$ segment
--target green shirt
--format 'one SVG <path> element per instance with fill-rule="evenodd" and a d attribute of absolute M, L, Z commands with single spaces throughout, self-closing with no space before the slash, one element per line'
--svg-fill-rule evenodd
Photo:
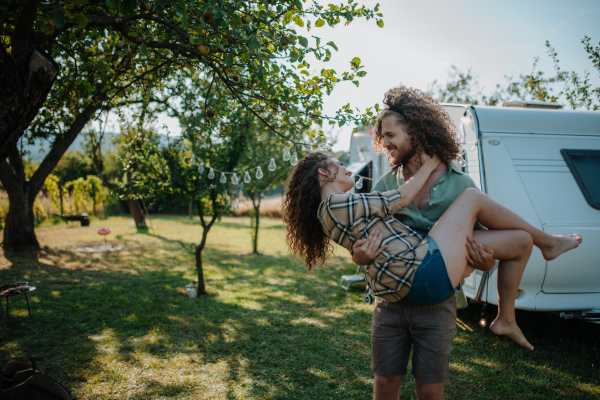
<path fill-rule="evenodd" d="M 394 215 L 395 217 L 404 224 L 424 234 L 428 232 L 461 192 L 468 188 L 476 188 L 476 185 L 470 177 L 461 171 L 453 164 L 449 164 L 448 169 L 435 184 L 431 191 L 431 198 L 420 211 L 413 201 Z M 382 177 L 373 187 L 373 191 L 383 192 L 396 189 L 404 183 L 404 178 L 401 169 L 396 167 Z M 476 229 L 481 229 L 481 225 L 477 224 Z"/>

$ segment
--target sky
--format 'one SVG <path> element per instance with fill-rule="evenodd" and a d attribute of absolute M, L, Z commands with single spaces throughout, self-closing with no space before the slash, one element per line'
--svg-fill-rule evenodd
<path fill-rule="evenodd" d="M 544 43 L 548 40 L 558 53 L 561 69 L 582 73 L 589 71 L 596 87 L 600 85 L 600 76 L 588 59 L 581 41 L 587 35 L 596 47 L 600 41 L 600 0 L 378 0 L 354 0 L 371 8 L 379 3 L 385 26 L 379 29 L 374 20 L 359 19 L 346 26 L 313 28 L 308 34 L 296 26 L 298 33 L 307 36 L 315 35 L 326 41 L 333 41 L 339 49 L 327 64 L 308 59 L 313 72 L 318 73 L 322 67 L 331 68 L 339 72 L 350 69 L 350 60 L 359 56 L 368 75 L 361 79 L 359 88 L 348 82 L 342 82 L 324 102 L 324 113 L 333 115 L 337 109 L 349 102 L 353 108 L 365 109 L 381 101 L 386 90 L 401 84 L 426 91 L 435 80 L 442 84 L 446 83 L 452 65 L 465 72 L 470 68 L 485 92 L 491 92 L 499 82 L 504 84 L 506 75 L 518 76 L 532 71 L 535 58 L 539 57 L 538 69 L 551 75 L 553 66 Z M 352 127 L 344 127 L 331 132 L 337 139 L 333 151 L 349 150 Z M 159 125 L 166 123 L 171 134 L 179 131 L 177 121 L 163 121 Z M 337 3 L 341 0 L 319 0 L 322 4 Z"/>
<path fill-rule="evenodd" d="M 492 91 L 498 83 L 504 83 L 506 74 L 517 76 L 531 72 L 535 58 L 539 56 L 538 68 L 549 74 L 554 70 L 546 51 L 546 40 L 556 49 L 562 70 L 589 71 L 596 86 L 600 84 L 600 76 L 588 59 L 581 41 L 587 35 L 596 47 L 600 41 L 600 0 L 519 0 L 488 1 L 483 0 L 379 0 L 380 10 L 383 14 L 384 28 L 379 28 L 374 21 L 357 20 L 347 26 L 332 28 L 313 28 L 310 34 L 335 42 L 339 49 L 327 67 L 339 70 L 348 69 L 352 57 L 360 57 L 368 75 L 362 79 L 358 88 L 348 82 L 341 84 L 325 102 L 325 112 L 332 113 L 347 102 L 361 109 L 380 103 L 386 90 L 400 84 L 424 90 L 435 80 L 445 84 L 452 65 L 465 72 L 470 68 L 485 91 Z M 351 127 L 342 130 L 338 135 L 334 150 L 348 150 L 350 143 Z M 372 7 L 377 1 L 364 0 L 359 2 Z"/>

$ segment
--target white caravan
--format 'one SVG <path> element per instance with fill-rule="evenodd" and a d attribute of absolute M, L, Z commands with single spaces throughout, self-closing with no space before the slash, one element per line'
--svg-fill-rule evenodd
<path fill-rule="evenodd" d="M 465 152 L 462 168 L 475 182 L 482 191 L 517 213 L 533 225 L 551 234 L 568 235 L 575 232 L 582 235 L 584 241 L 578 248 L 551 261 L 544 260 L 540 251 L 535 247 L 524 273 L 516 302 L 517 309 L 560 312 L 563 317 L 600 322 L 600 112 L 563 110 L 547 103 L 516 103 L 509 107 L 446 105 L 446 109 L 454 121 Z M 349 167 L 354 173 L 377 180 L 390 169 L 386 158 L 375 153 L 372 147 L 372 137 L 369 133 L 359 132 L 352 136 Z M 463 290 L 468 298 L 497 304 L 496 279 L 496 267 L 489 273 L 475 272 L 464 281 Z M 367 180 L 360 191 L 370 191 L 372 184 Z"/>
<path fill-rule="evenodd" d="M 551 261 L 544 260 L 540 251 L 535 246 L 523 276 L 516 301 L 517 309 L 560 312 L 563 317 L 600 321 L 600 112 L 551 109 L 549 103 L 513 103 L 511 107 L 498 107 L 447 105 L 446 109 L 455 122 L 465 150 L 463 169 L 485 193 L 517 213 L 533 225 L 551 234 L 568 235 L 575 232 L 581 234 L 583 241 L 578 248 Z M 466 279 L 463 288 L 467 297 L 497 304 L 496 283 L 497 272 L 495 267 L 488 275 L 477 271 Z"/>

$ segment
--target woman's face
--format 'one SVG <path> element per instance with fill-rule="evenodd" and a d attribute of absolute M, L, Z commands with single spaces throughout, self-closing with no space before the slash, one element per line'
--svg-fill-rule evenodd
<path fill-rule="evenodd" d="M 354 187 L 354 180 L 352 177 L 352 172 L 348 171 L 341 161 L 331 157 L 328 161 L 328 170 L 330 179 L 333 179 L 333 183 L 337 184 L 338 186 L 346 192 Z"/>

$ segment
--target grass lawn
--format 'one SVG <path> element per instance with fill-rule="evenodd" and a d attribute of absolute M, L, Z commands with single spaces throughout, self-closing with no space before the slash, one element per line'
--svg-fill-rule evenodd
<path fill-rule="evenodd" d="M 364 285 L 347 292 L 339 287 L 340 275 L 355 272 L 348 255 L 339 248 L 331 258 L 329 268 L 310 274 L 290 261 L 280 219 L 262 219 L 258 255 L 251 255 L 249 218 L 224 218 L 211 230 L 205 255 L 205 277 L 209 295 L 196 299 L 187 298 L 185 285 L 195 278 L 193 246 L 200 240 L 200 224 L 185 217 L 154 217 L 148 234 L 137 233 L 129 218 L 111 218 L 105 222 L 93 219 L 90 228 L 75 224 L 40 227 L 36 232 L 44 250 L 38 255 L 0 256 L 0 283 L 27 281 L 38 289 L 28 295 L 33 318 L 29 318 L 24 296 L 10 298 L 10 314 L 0 349 L 0 364 L 12 359 L 25 361 L 35 353 L 41 370 L 65 385 L 79 400 L 98 399 L 371 399 L 373 380 L 369 365 L 371 307 L 362 302 Z M 472 305 L 458 316 L 475 331 L 458 330 L 451 359 L 450 378 L 445 386 L 447 399 L 600 399 L 600 325 L 560 319 L 552 314 L 518 312 L 518 322 L 536 350 L 531 353 L 485 330 L 481 345 L 481 329 L 477 327 L 482 305 Z M 103 244 L 103 238 L 95 232 L 105 225 L 113 231 L 107 238 L 109 244 L 123 246 L 119 251 L 85 252 L 86 248 Z M 409 374 L 400 396 L 404 399 L 416 399 L 413 379 Z M 488 318 L 495 316 L 495 307 L 488 307 Z"/>

